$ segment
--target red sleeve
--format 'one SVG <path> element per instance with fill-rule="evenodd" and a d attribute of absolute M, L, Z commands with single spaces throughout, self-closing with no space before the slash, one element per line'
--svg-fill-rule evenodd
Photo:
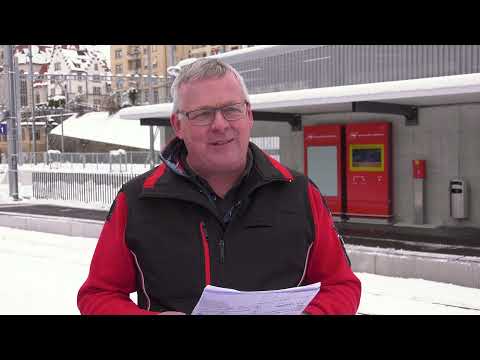
<path fill-rule="evenodd" d="M 325 315 L 329 314 L 348 315 L 356 314 L 360 302 L 361 290 L 361 283 L 352 271 L 348 262 L 342 241 L 339 237 L 330 214 L 323 202 L 320 193 L 316 187 L 310 183 L 308 192 L 315 228 L 315 238 L 310 251 L 304 283 L 308 284 L 321 282 L 320 291 L 307 307 L 304 312 L 314 315 Z"/>
<path fill-rule="evenodd" d="M 136 269 L 133 257 L 125 242 L 125 231 L 127 216 L 127 206 L 125 193 L 121 192 L 117 197 L 110 214 L 105 223 L 102 230 L 91 262 L 89 274 L 87 279 L 78 292 L 77 304 L 81 314 L 86 315 L 114 315 L 118 314 L 139 315 L 152 315 L 157 313 L 141 309 L 129 298 L 129 294 L 136 291 Z"/>

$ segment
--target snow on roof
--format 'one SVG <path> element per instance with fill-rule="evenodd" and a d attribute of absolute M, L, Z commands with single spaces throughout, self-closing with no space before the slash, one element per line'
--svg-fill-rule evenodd
<path fill-rule="evenodd" d="M 34 64 L 47 64 L 50 62 L 51 56 L 53 49 L 53 47 L 32 45 L 32 60 Z M 17 59 L 19 64 L 25 64 L 29 63 L 29 49 L 28 44 L 24 46 L 18 46 L 15 51 L 15 55 Z"/>
<path fill-rule="evenodd" d="M 150 139 L 148 126 L 141 126 L 139 122 L 135 122 L 119 118 L 118 115 L 114 114 L 109 116 L 108 112 L 90 112 L 78 117 L 74 115 L 65 120 L 63 124 L 63 131 L 65 136 L 93 141 L 145 149 L 149 149 Z M 62 134 L 61 126 L 58 126 L 51 131 L 51 134 L 60 135 Z M 156 150 L 161 149 L 161 143 L 159 137 L 156 137 L 154 146 Z"/>
<path fill-rule="evenodd" d="M 362 101 L 390 101 L 413 98 L 433 98 L 442 96 L 480 93 L 480 73 L 419 79 L 384 82 L 320 88 L 285 91 L 249 95 L 253 110 L 274 111 L 281 112 L 283 108 L 290 111 L 296 107 L 301 114 L 301 107 L 307 106 L 339 104 Z M 137 120 L 141 118 L 158 117 L 169 117 L 173 108 L 173 104 L 168 103 L 154 105 L 130 107 L 120 110 L 118 114 L 121 118 Z"/>
<path fill-rule="evenodd" d="M 92 48 L 85 48 L 81 49 L 71 48 L 66 49 L 64 48 L 57 48 L 56 50 L 60 52 L 60 56 L 63 57 L 69 69 L 75 71 L 82 71 L 87 72 L 91 70 L 91 65 L 98 62 L 105 72 L 109 72 L 109 69 L 107 65 L 103 55 L 99 50 Z"/>
<path fill-rule="evenodd" d="M 48 82 L 46 81 L 37 81 L 36 83 L 35 81 L 33 86 L 34 88 L 48 86 Z"/>

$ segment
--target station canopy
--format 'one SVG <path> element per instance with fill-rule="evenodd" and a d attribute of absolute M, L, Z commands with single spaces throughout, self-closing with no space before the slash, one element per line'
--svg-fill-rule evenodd
<path fill-rule="evenodd" d="M 404 105 L 418 107 L 442 105 L 450 105 L 480 102 L 480 73 L 468 74 L 407 80 L 340 86 L 266 93 L 250 95 L 250 100 L 254 113 L 309 115 L 345 112 L 351 112 L 355 103 L 369 102 Z M 117 115 L 121 118 L 135 120 L 152 118 L 168 120 L 173 107 L 172 102 L 152 105 L 131 107 L 120 110 Z"/>

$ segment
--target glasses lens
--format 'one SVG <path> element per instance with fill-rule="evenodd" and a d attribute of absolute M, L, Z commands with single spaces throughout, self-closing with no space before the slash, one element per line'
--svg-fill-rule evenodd
<path fill-rule="evenodd" d="M 189 113 L 189 119 L 193 124 L 198 125 L 206 125 L 210 123 L 213 119 L 214 115 L 214 110 L 199 110 L 197 111 L 193 111 Z"/>
<path fill-rule="evenodd" d="M 230 105 L 223 108 L 222 109 L 222 113 L 226 120 L 231 121 L 239 120 L 240 119 L 244 116 L 245 112 L 245 103 L 241 103 L 241 104 Z"/>
<path fill-rule="evenodd" d="M 201 109 L 197 110 L 188 112 L 188 118 L 190 122 L 194 125 L 198 125 L 202 126 L 204 125 L 208 125 L 214 120 L 217 109 Z M 222 114 L 224 118 L 228 121 L 234 121 L 242 119 L 245 115 L 246 104 L 244 102 L 237 104 L 229 105 L 218 109 Z"/>

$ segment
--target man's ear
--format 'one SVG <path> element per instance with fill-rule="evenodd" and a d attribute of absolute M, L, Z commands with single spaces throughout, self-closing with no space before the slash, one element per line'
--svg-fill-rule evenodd
<path fill-rule="evenodd" d="M 170 117 L 170 123 L 175 133 L 176 137 L 179 137 L 177 138 L 182 139 L 182 124 L 177 113 L 173 113 Z"/>

